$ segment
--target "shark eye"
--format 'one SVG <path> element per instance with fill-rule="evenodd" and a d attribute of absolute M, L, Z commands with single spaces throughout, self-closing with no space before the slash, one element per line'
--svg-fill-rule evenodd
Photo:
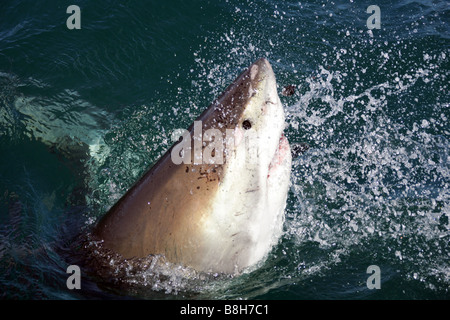
<path fill-rule="evenodd" d="M 242 126 L 245 130 L 249 130 L 252 126 L 250 121 L 248 120 L 244 120 L 242 124 Z"/>

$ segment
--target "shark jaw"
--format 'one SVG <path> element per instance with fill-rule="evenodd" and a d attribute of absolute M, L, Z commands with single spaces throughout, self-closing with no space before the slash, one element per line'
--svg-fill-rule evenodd
<path fill-rule="evenodd" d="M 259 59 L 241 74 L 197 119 L 183 135 L 183 139 L 173 145 L 136 183 L 109 211 L 99 222 L 92 235 L 103 241 L 105 247 L 118 253 L 125 258 L 138 258 L 150 255 L 163 255 L 170 262 L 191 267 L 202 272 L 238 274 L 262 261 L 281 236 L 291 167 L 291 156 L 289 144 L 283 133 L 285 124 L 284 111 L 277 93 L 276 79 L 270 64 L 266 59 Z M 216 142 L 222 139 L 223 148 L 219 150 Z M 208 130 L 213 130 L 215 135 L 207 134 Z M 200 130 L 201 136 L 195 135 Z M 215 157 L 222 152 L 222 157 Z"/>

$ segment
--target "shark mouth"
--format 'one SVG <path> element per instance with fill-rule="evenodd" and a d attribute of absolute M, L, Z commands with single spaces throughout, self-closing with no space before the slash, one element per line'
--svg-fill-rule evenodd
<path fill-rule="evenodd" d="M 289 143 L 287 139 L 284 135 L 284 133 L 282 133 L 280 137 L 278 146 L 273 157 L 269 166 L 268 174 L 267 178 L 269 178 L 271 174 L 273 174 L 276 169 L 280 167 L 280 166 L 284 161 L 289 154 L 290 156 L 290 148 Z"/>

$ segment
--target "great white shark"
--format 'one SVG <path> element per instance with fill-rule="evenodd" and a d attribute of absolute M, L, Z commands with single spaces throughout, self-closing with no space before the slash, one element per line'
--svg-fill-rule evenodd
<path fill-rule="evenodd" d="M 261 58 L 246 69 L 226 89 L 196 120 L 179 140 L 139 179 L 98 222 L 91 234 L 107 248 L 126 258 L 139 258 L 151 255 L 162 255 L 170 262 L 191 267 L 202 272 L 237 274 L 263 260 L 282 235 L 285 208 L 290 179 L 292 157 L 288 141 L 284 135 L 285 120 L 284 111 L 278 95 L 275 75 L 268 60 Z"/>

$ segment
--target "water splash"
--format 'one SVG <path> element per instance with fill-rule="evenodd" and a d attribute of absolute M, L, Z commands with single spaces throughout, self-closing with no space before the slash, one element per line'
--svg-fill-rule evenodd
<path fill-rule="evenodd" d="M 434 66 L 429 69 L 420 68 L 414 72 L 372 86 L 357 94 L 346 95 L 339 89 L 344 73 L 320 68 L 315 77 L 307 79 L 307 88 L 294 104 L 288 106 L 291 129 L 302 131 L 312 147 L 305 155 L 294 162 L 292 191 L 296 201 L 288 213 L 287 235 L 301 247 L 304 242 L 313 241 L 325 250 L 332 248 L 340 253 L 330 260 L 337 263 L 356 246 L 362 247 L 376 240 L 367 250 L 375 253 L 394 264 L 400 263 L 406 267 L 406 278 L 420 270 L 421 281 L 443 280 L 444 286 L 448 277 L 447 255 L 450 232 L 448 223 L 450 194 L 449 183 L 450 173 L 449 152 L 450 144 L 447 137 L 436 132 L 445 132 L 447 116 L 441 103 L 436 103 L 437 117 L 419 120 L 410 124 L 392 116 L 390 96 L 401 97 L 414 91 L 416 83 L 426 80 Z"/>

